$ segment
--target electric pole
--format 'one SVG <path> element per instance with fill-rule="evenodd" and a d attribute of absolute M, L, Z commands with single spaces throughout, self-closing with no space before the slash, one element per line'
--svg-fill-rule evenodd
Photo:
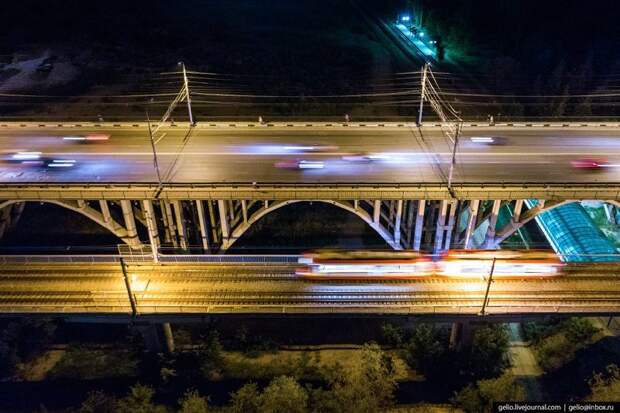
<path fill-rule="evenodd" d="M 452 156 L 448 179 L 448 189 L 451 193 L 452 189 L 452 185 L 453 171 L 455 166 L 456 160 L 456 155 L 458 143 L 462 125 L 462 122 L 459 122 L 457 125 L 454 138 Z"/>
<path fill-rule="evenodd" d="M 154 165 L 156 172 L 158 180 L 159 186 L 161 189 L 162 185 L 162 181 L 156 152 L 156 148 L 153 135 L 148 109 L 147 105 L 146 111 L 147 123 L 150 140 L 153 154 Z"/>
<path fill-rule="evenodd" d="M 421 86 L 420 102 L 418 116 L 417 126 L 419 127 L 422 125 L 423 107 L 425 97 L 426 89 L 427 77 L 427 73 L 429 65 L 429 63 L 425 63 L 422 69 Z"/>
<path fill-rule="evenodd" d="M 485 315 L 485 311 L 488 301 L 488 297 L 492 280 L 494 269 L 496 262 L 496 258 L 494 257 L 493 259 L 491 268 L 488 281 L 485 295 L 482 308 L 479 315 L 483 316 Z"/>
<path fill-rule="evenodd" d="M 185 92 L 187 103 L 189 116 L 190 126 L 194 126 L 195 124 L 193 118 L 192 110 L 191 105 L 191 100 L 189 87 L 188 82 L 187 74 L 185 66 L 183 62 L 179 62 L 179 65 L 181 65 L 182 69 L 184 85 Z"/>

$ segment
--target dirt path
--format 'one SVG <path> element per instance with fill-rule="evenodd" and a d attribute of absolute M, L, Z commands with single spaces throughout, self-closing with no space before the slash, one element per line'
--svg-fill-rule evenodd
<path fill-rule="evenodd" d="M 528 343 L 524 341 L 521 335 L 520 327 L 520 323 L 509 323 L 509 356 L 512 363 L 511 372 L 515 377 L 525 388 L 528 401 L 538 401 L 542 399 L 542 392 L 538 378 L 544 373 L 538 364 L 534 354 Z"/>

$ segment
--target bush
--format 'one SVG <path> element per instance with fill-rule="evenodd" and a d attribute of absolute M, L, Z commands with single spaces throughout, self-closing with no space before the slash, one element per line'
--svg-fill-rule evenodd
<path fill-rule="evenodd" d="M 569 342 L 563 334 L 556 334 L 542 341 L 537 348 L 537 356 L 538 362 L 541 368 L 546 371 L 556 370 L 567 362 L 572 356 L 574 348 L 574 345 Z"/>
<path fill-rule="evenodd" d="M 90 392 L 78 410 L 78 413 L 116 413 L 117 409 L 117 400 L 101 391 L 93 391 L 95 392 Z"/>
<path fill-rule="evenodd" d="M 572 359 L 576 351 L 591 342 L 594 336 L 599 330 L 592 325 L 590 321 L 584 318 L 570 318 L 557 325 L 555 329 L 555 334 L 549 336 L 541 340 L 536 344 L 537 356 L 538 361 L 542 369 L 546 371 L 552 371 L 558 369 Z"/>
<path fill-rule="evenodd" d="M 452 402 L 468 413 L 483 413 L 492 412 L 492 408 L 493 402 L 502 401 L 525 401 L 525 391 L 521 385 L 517 383 L 511 375 L 504 375 L 498 378 L 482 380 L 469 385 L 457 393 Z"/>
<path fill-rule="evenodd" d="M 231 394 L 231 398 L 230 413 L 259 413 L 260 404 L 259 400 L 260 396 L 260 391 L 255 383 L 248 383 L 235 392 Z"/>
<path fill-rule="evenodd" d="M 42 319 L 22 319 L 9 322 L 5 329 L 0 334 L 0 376 L 7 376 L 14 373 L 19 363 L 28 361 L 39 355 L 48 346 L 53 342 L 56 324 L 48 320 Z"/>
<path fill-rule="evenodd" d="M 509 342 L 509 336 L 505 325 L 492 325 L 478 329 L 474 334 L 473 343 L 470 356 L 470 370 L 475 377 L 482 378 L 494 377 L 500 375 L 504 369 L 508 364 L 506 355 L 508 350 Z"/>
<path fill-rule="evenodd" d="M 152 401 L 155 392 L 151 387 L 139 384 L 137 384 L 130 388 L 130 393 L 125 397 L 121 399 L 116 403 L 117 409 L 116 411 L 120 413 L 166 413 L 166 407 L 159 405 L 155 405 Z"/>
<path fill-rule="evenodd" d="M 447 350 L 447 343 L 442 343 L 439 331 L 431 325 L 426 324 L 422 324 L 416 327 L 410 340 L 405 347 L 406 361 L 410 366 L 426 376 L 438 367 L 437 366 Z"/>
<path fill-rule="evenodd" d="M 405 337 L 404 331 L 401 327 L 395 326 L 390 323 L 384 323 L 381 328 L 382 328 L 382 335 L 386 343 L 391 346 L 398 348 L 402 347 L 404 342 L 404 335 Z"/>
<path fill-rule="evenodd" d="M 568 341 L 574 344 L 581 344 L 590 341 L 595 334 L 599 331 L 587 318 L 578 318 L 574 317 L 567 320 L 563 323 L 562 328 L 565 332 L 566 337 Z"/>
<path fill-rule="evenodd" d="M 208 399 L 200 395 L 197 391 L 193 390 L 194 391 L 188 391 L 184 394 L 183 398 L 179 400 L 180 410 L 179 408 L 179 413 L 206 413 L 209 411 L 208 404 Z"/>
<path fill-rule="evenodd" d="M 591 390 L 591 395 L 586 399 L 590 401 L 611 401 L 620 402 L 620 369 L 617 365 L 614 364 L 607 366 L 605 373 L 596 373 L 589 382 Z"/>
<path fill-rule="evenodd" d="M 524 339 L 531 342 L 535 344 L 538 343 L 547 337 L 555 333 L 557 329 L 559 324 L 559 320 L 555 319 L 549 321 L 541 321 L 525 322 L 521 324 L 521 328 L 523 335 Z"/>

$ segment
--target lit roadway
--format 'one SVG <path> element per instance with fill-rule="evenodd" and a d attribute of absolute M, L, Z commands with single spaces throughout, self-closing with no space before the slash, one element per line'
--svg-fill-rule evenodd
<path fill-rule="evenodd" d="M 137 317 L 169 316 L 186 317 L 204 314 L 261 313 L 267 314 L 376 313 L 446 316 L 475 316 L 480 312 L 486 288 L 486 281 L 477 277 L 472 279 L 436 277 L 401 280 L 309 280 L 295 275 L 296 264 L 168 264 L 162 265 L 133 263 L 126 266 L 127 277 L 136 305 Z M 66 316 L 129 317 L 132 312 L 124 277 L 119 264 L 88 264 L 84 263 L 62 264 L 5 264 L 0 269 L 0 313 L 6 315 L 31 313 Z M 620 314 L 620 287 L 617 265 L 598 265 L 565 267 L 566 275 L 547 278 L 509 279 L 497 278 L 491 285 L 487 314 L 500 317 L 579 313 L 584 314 Z"/>
<path fill-rule="evenodd" d="M 285 124 L 248 126 L 247 122 L 236 126 L 202 124 L 190 131 L 186 124 L 175 127 L 162 127 L 156 134 L 159 162 L 163 180 L 172 183 L 445 183 L 451 158 L 451 144 L 439 127 L 429 126 L 420 129 L 409 124 L 399 127 L 395 124 L 366 126 L 334 124 L 327 126 L 323 124 L 286 126 Z M 620 126 L 584 126 L 573 124 L 569 127 L 553 126 L 465 126 L 458 149 L 454 183 L 499 183 L 503 182 L 568 183 L 585 182 L 620 183 Z M 111 123 L 97 127 L 85 125 L 78 127 L 24 126 L 4 123 L 0 127 L 0 183 L 50 183 L 73 182 L 104 183 L 157 183 L 149 137 L 145 127 L 114 127 Z M 77 161 L 72 168 L 44 168 L 7 162 L 7 157 L 16 150 L 40 152 L 50 159 L 69 159 Z M 275 168 L 274 164 L 287 160 L 324 161 L 324 169 L 296 170 Z M 599 171 L 586 171 L 573 168 L 569 162 L 588 157 L 599 159 L 603 164 Z M 64 136 L 83 136 L 89 133 L 110 134 L 110 141 L 87 143 L 63 140 Z M 490 137 L 500 137 L 503 145 L 488 145 L 472 142 L 470 137 Z M 357 154 L 375 155 L 375 160 L 366 161 L 342 159 Z M 308 146 L 322 147 L 323 151 L 308 149 Z"/>

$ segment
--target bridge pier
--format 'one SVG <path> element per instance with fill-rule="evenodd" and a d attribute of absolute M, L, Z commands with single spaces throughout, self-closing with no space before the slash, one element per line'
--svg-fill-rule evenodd
<path fill-rule="evenodd" d="M 209 241 L 210 223 L 206 218 L 204 208 L 203 201 L 199 200 L 195 200 L 196 206 L 199 223 L 199 231 L 201 239 L 203 250 L 207 254 L 211 252 L 210 239 Z"/>
<path fill-rule="evenodd" d="M 161 324 L 155 323 L 140 323 L 135 325 L 135 327 L 142 337 L 147 351 L 157 353 L 163 353 L 164 351 L 168 353 L 173 353 L 175 349 L 174 340 L 171 328 L 170 323 L 165 322 Z"/>
<path fill-rule="evenodd" d="M 449 348 L 455 350 L 460 350 L 467 347 L 471 346 L 473 342 L 473 331 L 472 326 L 470 321 L 461 321 L 452 323 L 449 344 Z"/>
<path fill-rule="evenodd" d="M 158 230 L 153 205 L 151 200 L 143 200 L 142 204 L 143 208 L 149 236 L 149 241 L 150 243 L 154 261 L 157 262 L 158 258 L 160 244 Z"/>

